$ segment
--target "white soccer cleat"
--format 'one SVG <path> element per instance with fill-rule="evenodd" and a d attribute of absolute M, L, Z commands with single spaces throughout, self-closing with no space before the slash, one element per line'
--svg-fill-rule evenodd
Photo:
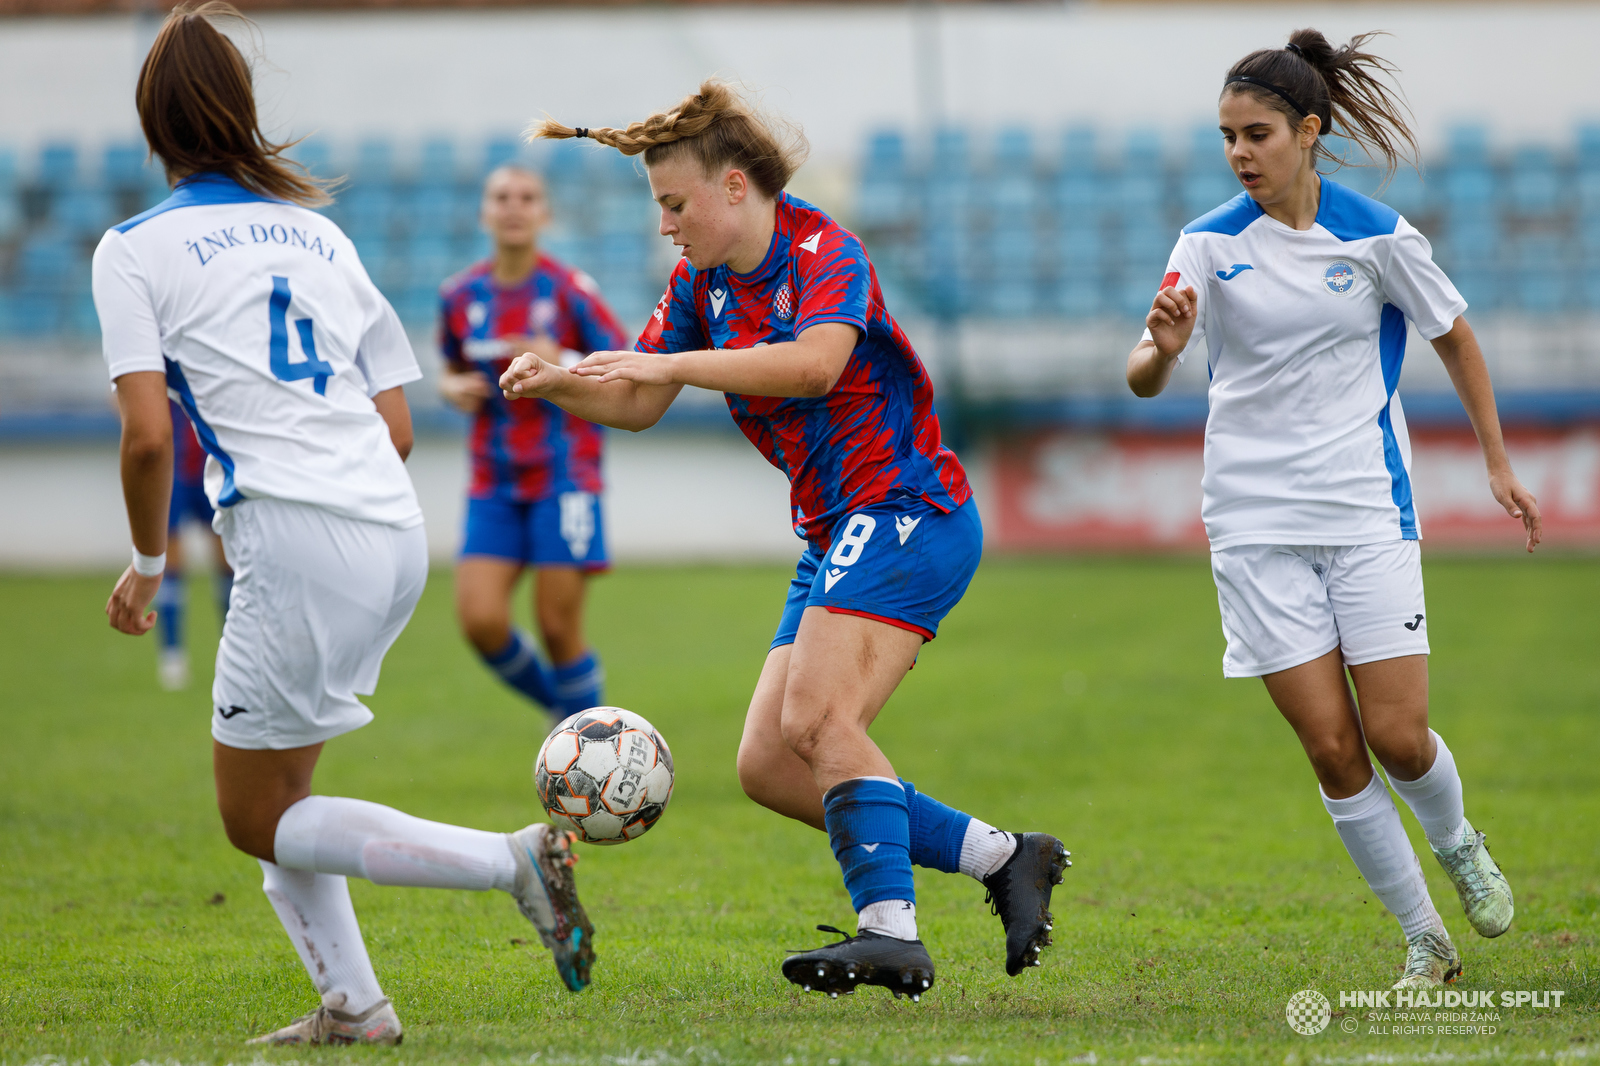
<path fill-rule="evenodd" d="M 399 1045 L 403 1038 L 402 1027 L 389 999 L 385 998 L 357 1016 L 324 1005 L 278 1030 L 249 1040 L 248 1044 L 289 1045 L 351 1045 L 356 1044 Z"/>
<path fill-rule="evenodd" d="M 188 687 L 190 678 L 189 663 L 187 653 L 183 648 L 169 648 L 161 650 L 158 666 L 158 682 L 164 691 L 181 691 Z"/>
<path fill-rule="evenodd" d="M 594 957 L 593 942 L 594 930 L 578 898 L 571 868 L 577 860 L 569 848 L 576 835 L 541 822 L 508 835 L 507 840 L 517 866 L 513 894 L 523 915 L 534 925 L 544 945 L 551 951 L 560 976 L 570 991 L 579 992 L 588 986 Z"/>
<path fill-rule="evenodd" d="M 1407 960 L 1404 975 L 1391 987 L 1396 990 L 1416 990 L 1436 988 L 1455 979 L 1463 970 L 1461 955 L 1447 936 L 1427 930 L 1408 940 Z"/>
<path fill-rule="evenodd" d="M 1454 885 L 1467 918 L 1477 933 L 1487 938 L 1497 937 L 1507 931 L 1514 917 L 1513 893 L 1506 879 L 1487 850 L 1484 833 L 1471 831 L 1467 839 L 1455 848 L 1445 850 L 1431 849 Z"/>

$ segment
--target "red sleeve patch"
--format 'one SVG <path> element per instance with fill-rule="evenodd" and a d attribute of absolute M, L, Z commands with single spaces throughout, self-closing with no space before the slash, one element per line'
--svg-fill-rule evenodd
<path fill-rule="evenodd" d="M 1159 288 L 1163 290 L 1170 287 L 1175 287 L 1180 281 L 1180 272 L 1169 272 L 1164 277 Z"/>

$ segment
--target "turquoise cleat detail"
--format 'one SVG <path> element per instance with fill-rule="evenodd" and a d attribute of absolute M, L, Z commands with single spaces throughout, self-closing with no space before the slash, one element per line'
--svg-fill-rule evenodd
<path fill-rule="evenodd" d="M 1487 938 L 1497 937 L 1508 930 L 1514 918 L 1514 897 L 1508 882 L 1487 849 L 1485 834 L 1471 830 L 1469 825 L 1467 839 L 1454 848 L 1444 850 L 1432 849 L 1436 858 L 1454 885 L 1467 918 L 1477 933 Z"/>

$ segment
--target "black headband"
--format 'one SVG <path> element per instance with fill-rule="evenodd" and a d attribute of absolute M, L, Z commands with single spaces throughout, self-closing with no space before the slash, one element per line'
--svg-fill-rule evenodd
<path fill-rule="evenodd" d="M 1285 46 L 1285 50 L 1288 50 L 1304 58 L 1306 58 L 1304 53 L 1300 46 L 1291 42 Z"/>
<path fill-rule="evenodd" d="M 1246 83 L 1270 91 L 1283 99 L 1305 118 L 1312 113 L 1305 108 L 1285 89 L 1273 83 L 1250 76 L 1241 75 L 1226 79 L 1225 86 L 1235 83 Z"/>
<path fill-rule="evenodd" d="M 589 128 L 577 127 L 574 132 L 574 137 L 580 139 L 589 137 Z"/>

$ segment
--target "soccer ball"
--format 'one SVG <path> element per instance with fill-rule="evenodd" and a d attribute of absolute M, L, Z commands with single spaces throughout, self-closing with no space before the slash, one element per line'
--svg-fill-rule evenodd
<path fill-rule="evenodd" d="M 673 759 L 665 740 L 643 716 L 617 707 L 594 707 L 564 720 L 545 741 L 534 763 L 534 779 L 540 800 L 557 828 L 572 830 L 583 842 L 609 845 L 631 841 L 646 832 L 663 813 L 674 787 Z"/>

